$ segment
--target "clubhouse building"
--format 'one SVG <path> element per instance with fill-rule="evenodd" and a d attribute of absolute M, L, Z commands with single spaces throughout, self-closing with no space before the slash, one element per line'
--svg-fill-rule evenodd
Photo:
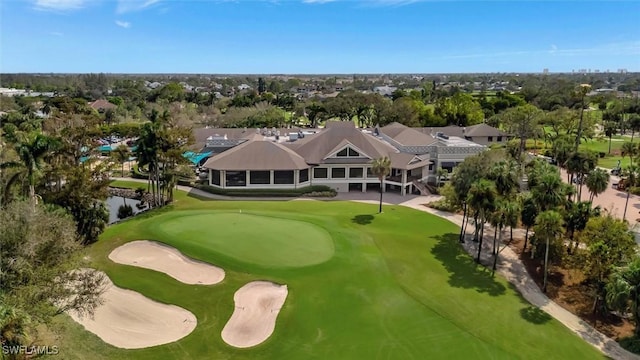
<path fill-rule="evenodd" d="M 423 183 L 436 181 L 436 169 L 441 167 L 450 171 L 467 157 L 485 150 L 486 146 L 455 136 L 449 136 L 441 132 L 425 133 L 424 129 L 417 129 L 394 123 L 381 128 L 359 129 L 351 122 L 327 122 L 325 129 L 195 129 L 196 150 L 209 158 L 196 157 L 201 168 L 208 172 L 209 185 L 221 188 L 298 188 L 313 185 L 326 185 L 339 192 L 380 190 L 380 180 L 370 171 L 373 160 L 387 156 L 391 161 L 391 174 L 385 179 L 383 191 L 393 191 L 403 194 L 425 192 Z"/>

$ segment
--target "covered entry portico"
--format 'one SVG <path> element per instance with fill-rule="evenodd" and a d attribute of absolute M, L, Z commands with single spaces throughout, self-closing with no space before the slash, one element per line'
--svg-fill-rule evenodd
<path fill-rule="evenodd" d="M 401 195 L 411 194 L 416 186 L 413 182 L 419 181 L 428 176 L 433 169 L 433 162 L 427 159 L 423 159 L 418 156 L 410 154 L 398 153 L 391 157 L 392 163 L 391 173 L 385 180 L 385 184 L 391 185 L 400 189 Z"/>

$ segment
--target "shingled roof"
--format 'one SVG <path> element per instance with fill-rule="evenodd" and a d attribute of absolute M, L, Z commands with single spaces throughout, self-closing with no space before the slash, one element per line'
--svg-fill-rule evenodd
<path fill-rule="evenodd" d="M 387 136 L 403 146 L 423 146 L 435 143 L 437 140 L 433 137 L 413 128 L 408 127 L 399 123 L 395 122 L 379 129 L 381 133 Z"/>
<path fill-rule="evenodd" d="M 290 145 L 293 150 L 305 159 L 308 164 L 318 164 L 325 163 L 324 159 L 334 151 L 341 143 L 345 145 L 349 143 L 371 158 L 374 159 L 386 156 L 399 151 L 395 147 L 369 134 L 364 133 L 360 130 L 356 128 L 354 123 L 349 121 L 332 121 L 327 122 L 325 130 L 317 134 L 303 138 Z"/>
<path fill-rule="evenodd" d="M 205 162 L 204 167 L 209 169 L 233 171 L 252 170 L 292 170 L 305 169 L 309 167 L 303 158 L 292 150 L 280 144 L 271 141 L 257 140 L 252 140 L 241 144 L 210 158 Z"/>
<path fill-rule="evenodd" d="M 103 99 L 100 99 L 90 103 L 89 104 L 90 107 L 96 110 L 104 110 L 113 109 L 117 108 L 117 105 L 113 104 L 108 101 Z"/>

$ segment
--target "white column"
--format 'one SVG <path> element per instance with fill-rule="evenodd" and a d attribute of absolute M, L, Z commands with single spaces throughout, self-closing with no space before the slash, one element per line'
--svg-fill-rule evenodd
<path fill-rule="evenodd" d="M 401 194 L 402 196 L 406 195 L 406 187 L 405 185 L 407 181 L 407 170 L 405 169 L 402 170 L 401 181 L 401 185 L 402 183 L 401 190 Z"/>
<path fill-rule="evenodd" d="M 299 174 L 300 170 L 294 170 L 294 188 L 297 189 L 299 184 Z"/>
<path fill-rule="evenodd" d="M 226 187 L 226 172 L 225 170 L 221 170 L 220 173 L 221 178 L 220 181 L 221 187 L 224 188 Z"/>
<path fill-rule="evenodd" d="M 269 184 L 272 185 L 274 184 L 274 171 L 272 170 L 268 171 L 270 172 L 270 180 Z"/>
<path fill-rule="evenodd" d="M 367 187 L 367 183 L 365 182 L 363 182 L 362 185 L 362 191 L 363 193 L 366 192 Z"/>
<path fill-rule="evenodd" d="M 213 174 L 212 169 L 208 169 L 209 177 L 208 175 L 209 181 L 209 185 L 212 186 L 213 184 L 213 180 L 212 178 Z"/>

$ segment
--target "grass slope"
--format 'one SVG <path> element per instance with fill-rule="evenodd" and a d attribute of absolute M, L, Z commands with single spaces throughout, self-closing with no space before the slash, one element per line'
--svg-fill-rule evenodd
<path fill-rule="evenodd" d="M 65 359 L 351 359 L 569 359 L 603 359 L 600 353 L 543 312 L 529 306 L 504 279 L 491 277 L 488 271 L 478 267 L 456 242 L 457 227 L 449 222 L 422 212 L 397 206 L 387 206 L 383 215 L 375 214 L 376 205 L 339 202 L 291 201 L 287 202 L 234 202 L 202 201 L 178 192 L 176 204 L 170 209 L 152 212 L 110 228 L 88 251 L 94 266 L 105 271 L 118 286 L 134 289 L 157 301 L 175 304 L 194 312 L 199 324 L 193 333 L 176 343 L 140 350 L 121 350 L 108 345 L 64 316 L 58 321 L 67 328 L 58 343 Z M 335 254 L 325 262 L 300 268 L 269 267 L 232 256 L 221 254 L 218 242 L 195 243 L 170 233 L 155 239 L 152 229 L 162 226 L 163 221 L 190 214 L 208 215 L 198 221 L 215 222 L 220 213 L 235 211 L 240 207 L 245 211 L 306 222 L 309 226 L 323 228 L 333 239 Z M 221 340 L 220 332 L 233 312 L 233 293 L 247 282 L 260 278 L 289 285 L 289 296 L 279 316 L 275 332 L 266 342 L 254 348 L 241 350 L 230 347 Z M 110 262 L 107 257 L 110 251 L 125 242 L 139 239 L 160 240 L 170 244 L 189 256 L 223 266 L 228 274 L 222 283 L 211 286 L 192 286 L 183 284 L 161 273 Z M 265 231 L 253 226 L 256 238 L 265 237 Z"/>

